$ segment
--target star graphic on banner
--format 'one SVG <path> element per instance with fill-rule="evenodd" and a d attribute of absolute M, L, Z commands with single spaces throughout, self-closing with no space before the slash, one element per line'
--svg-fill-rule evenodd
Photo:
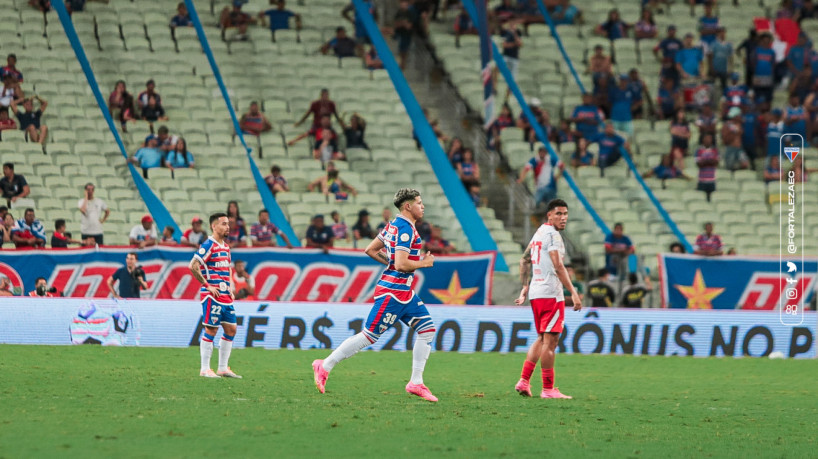
<path fill-rule="evenodd" d="M 726 288 L 710 288 L 706 287 L 702 274 L 700 269 L 697 269 L 694 277 L 693 284 L 689 286 L 673 285 L 688 300 L 687 309 L 712 309 L 711 301 L 723 292 Z"/>
<path fill-rule="evenodd" d="M 458 272 L 455 270 L 450 281 L 448 288 L 444 289 L 428 289 L 442 304 L 459 305 L 464 305 L 479 289 L 479 287 L 462 288 L 461 285 Z"/>

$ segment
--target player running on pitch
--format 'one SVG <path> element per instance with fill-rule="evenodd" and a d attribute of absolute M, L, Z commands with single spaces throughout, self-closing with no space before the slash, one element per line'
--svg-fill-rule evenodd
<path fill-rule="evenodd" d="M 520 277 L 522 285 L 520 296 L 514 302 L 521 306 L 529 295 L 538 337 L 529 349 L 519 382 L 515 385 L 515 390 L 522 395 L 530 397 L 531 393 L 529 381 L 538 361 L 541 363 L 543 386 L 541 398 L 573 398 L 561 393 L 554 385 L 554 374 L 555 352 L 559 335 L 563 330 L 565 307 L 563 286 L 570 291 L 574 311 L 581 310 L 581 299 L 571 281 L 563 262 L 565 250 L 562 238 L 559 232 L 565 229 L 568 217 L 567 203 L 560 199 L 553 199 L 547 205 L 546 221 L 537 230 L 520 261 Z"/>
<path fill-rule="evenodd" d="M 209 378 L 227 377 L 234 378 L 242 378 L 229 369 L 228 362 L 237 328 L 233 302 L 234 297 L 230 285 L 232 275 L 230 249 L 225 240 L 229 232 L 228 216 L 224 213 L 214 213 L 209 219 L 212 235 L 202 244 L 194 255 L 189 266 L 194 278 L 201 283 L 200 293 L 203 312 L 202 320 L 205 330 L 200 344 L 201 364 L 201 376 Z M 215 374 L 210 367 L 210 361 L 213 350 L 213 340 L 218 331 L 219 324 L 224 330 L 219 349 L 219 359 L 218 370 Z"/>
<path fill-rule="evenodd" d="M 365 249 L 365 253 L 377 261 L 387 266 L 375 288 L 374 302 L 363 331 L 347 339 L 324 360 L 313 361 L 314 379 L 319 392 L 324 393 L 329 373 L 337 363 L 352 356 L 362 349 L 372 344 L 399 319 L 418 333 L 414 343 L 411 380 L 406 387 L 407 392 L 433 402 L 439 401 L 423 383 L 423 372 L 430 353 L 435 330 L 435 326 L 424 304 L 411 288 L 415 269 L 433 267 L 435 257 L 428 252 L 421 260 L 422 241 L 414 225 L 424 214 L 424 207 L 418 190 L 404 188 L 397 191 L 393 202 L 400 212 Z M 386 253 L 380 251 L 385 247 Z"/>

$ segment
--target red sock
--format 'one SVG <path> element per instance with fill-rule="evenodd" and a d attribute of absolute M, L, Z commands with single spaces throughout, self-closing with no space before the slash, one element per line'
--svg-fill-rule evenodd
<path fill-rule="evenodd" d="M 523 369 L 521 374 L 521 378 L 527 381 L 529 381 L 531 377 L 536 366 L 536 362 L 532 362 L 527 360 L 524 362 Z"/>
<path fill-rule="evenodd" d="M 554 389 L 554 368 L 542 368 L 542 372 L 543 388 L 546 389 Z"/>

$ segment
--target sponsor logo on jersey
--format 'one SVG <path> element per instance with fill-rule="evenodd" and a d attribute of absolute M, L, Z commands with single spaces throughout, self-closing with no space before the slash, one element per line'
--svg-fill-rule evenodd
<path fill-rule="evenodd" d="M 214 265 L 215 268 L 222 268 L 231 266 L 229 261 L 218 261 L 220 262 L 215 262 Z"/>

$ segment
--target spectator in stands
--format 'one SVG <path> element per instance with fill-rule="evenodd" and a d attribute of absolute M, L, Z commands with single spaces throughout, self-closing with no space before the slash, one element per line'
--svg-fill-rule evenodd
<path fill-rule="evenodd" d="M 242 260 L 236 260 L 234 263 L 234 268 L 231 281 L 231 287 L 236 300 L 255 300 L 254 293 L 254 282 L 252 277 L 246 270 L 246 263 Z"/>
<path fill-rule="evenodd" d="M 363 239 L 368 241 L 373 239 L 376 235 L 376 233 L 371 226 L 369 220 L 369 212 L 365 209 L 361 209 L 358 214 L 358 218 L 352 228 L 352 230 L 355 241 Z"/>
<path fill-rule="evenodd" d="M 332 115 L 340 124 L 344 124 L 338 114 L 335 103 L 330 99 L 329 90 L 323 87 L 320 92 L 320 97 L 311 103 L 307 111 L 299 121 L 295 123 L 295 127 L 300 126 L 312 113 L 313 117 L 312 127 L 321 127 L 321 120 L 324 115 Z"/>
<path fill-rule="evenodd" d="M 166 116 L 164 108 L 158 104 L 157 98 L 153 96 L 149 96 L 147 105 L 144 106 L 141 111 L 141 117 L 142 119 L 151 123 L 158 121 L 167 121 L 168 117 Z"/>
<path fill-rule="evenodd" d="M 152 78 L 146 82 L 146 89 L 139 93 L 136 100 L 137 100 L 140 109 L 143 109 L 148 106 L 150 97 L 154 97 L 155 98 L 157 106 L 161 106 L 161 96 L 155 92 L 155 82 Z"/>
<path fill-rule="evenodd" d="M 674 159 L 672 154 L 666 154 L 662 156 L 661 163 L 649 171 L 643 174 L 643 178 L 655 177 L 658 179 L 662 180 L 662 185 L 663 189 L 666 188 L 665 184 L 665 180 L 669 179 L 682 178 L 686 180 L 690 180 L 690 177 L 686 176 L 681 169 L 675 166 Z"/>
<path fill-rule="evenodd" d="M 400 0 L 399 5 L 399 9 L 393 18 L 393 23 L 394 37 L 398 40 L 399 64 L 401 69 L 405 71 L 408 54 L 411 44 L 412 37 L 415 32 L 415 27 L 418 21 L 417 13 L 410 9 L 410 4 L 408 0 Z"/>
<path fill-rule="evenodd" d="M 636 68 L 632 68 L 628 74 L 628 87 L 633 94 L 634 95 L 631 107 L 631 115 L 633 119 L 642 119 L 645 113 L 644 108 L 644 102 L 647 98 L 648 104 L 650 104 L 649 94 L 646 83 L 641 79 L 638 71 Z"/>
<path fill-rule="evenodd" d="M 485 205 L 481 197 L 481 193 L 480 186 L 479 182 L 473 182 L 467 186 L 467 191 L 475 207 L 480 207 Z"/>
<path fill-rule="evenodd" d="M 348 228 L 346 224 L 341 217 L 339 212 L 337 210 L 333 210 L 330 215 L 332 220 L 331 230 L 332 230 L 334 237 L 335 241 L 342 240 L 349 242 L 350 240 L 350 236 Z"/>
<path fill-rule="evenodd" d="M 613 165 L 620 159 L 622 155 L 621 150 L 623 149 L 630 155 L 630 145 L 628 141 L 615 132 L 612 122 L 609 121 L 605 123 L 605 128 L 603 133 L 597 136 L 594 140 L 599 146 L 597 164 L 600 169 L 601 174 L 604 175 L 604 169 Z"/>
<path fill-rule="evenodd" d="M 249 25 L 255 23 L 255 19 L 246 13 L 241 9 L 246 0 L 233 0 L 232 5 L 232 11 L 230 8 L 226 7 L 222 10 L 220 18 L 220 25 L 223 31 L 223 32 L 230 28 L 235 27 L 238 31 L 233 39 L 237 40 L 246 41 L 248 38 L 246 33 Z"/>
<path fill-rule="evenodd" d="M 797 22 L 799 26 L 801 26 L 803 19 L 818 19 L 818 11 L 813 0 L 803 0 L 801 9 L 796 13 L 794 18 Z"/>
<path fill-rule="evenodd" d="M 322 214 L 318 214 L 313 217 L 312 223 L 308 228 L 306 232 L 306 246 L 309 248 L 321 248 L 326 255 L 331 247 L 332 249 L 334 242 L 334 235 L 331 228 L 324 226 L 324 217 Z"/>
<path fill-rule="evenodd" d="M 461 162 L 456 164 L 456 170 L 461 181 L 468 190 L 471 185 L 475 184 L 479 184 L 480 178 L 480 171 L 479 164 L 475 161 L 474 152 L 469 147 L 463 150 L 463 158 Z"/>
<path fill-rule="evenodd" d="M 357 191 L 355 188 L 339 178 L 339 170 L 327 171 L 327 180 L 323 184 L 322 191 L 325 196 L 333 195 L 336 201 L 344 201 L 348 200 L 350 192 L 353 196 L 357 196 Z"/>
<path fill-rule="evenodd" d="M 332 127 L 329 115 L 323 115 L 321 121 L 321 125 L 317 127 L 313 126 L 310 130 L 301 134 L 287 143 L 290 147 L 302 139 L 308 137 L 314 138 L 313 158 L 321 160 L 323 164 L 330 160 L 345 160 L 345 155 L 338 148 L 337 134 Z"/>
<path fill-rule="evenodd" d="M 798 98 L 799 102 L 803 102 L 813 89 L 817 80 L 814 80 L 812 76 L 812 71 L 809 67 L 805 67 L 794 76 L 788 84 L 786 89 L 790 95 L 794 95 Z"/>
<path fill-rule="evenodd" d="M 702 106 L 698 117 L 694 123 L 698 127 L 699 135 L 698 143 L 702 143 L 702 137 L 706 134 L 711 134 L 715 137 L 717 130 L 718 119 L 709 104 L 705 104 Z"/>
<path fill-rule="evenodd" d="M 673 119 L 670 124 L 671 144 L 671 151 L 677 164 L 682 164 L 682 158 L 688 154 L 689 146 L 689 141 L 692 136 L 688 120 L 687 121 L 685 111 L 682 109 L 677 110 Z"/>
<path fill-rule="evenodd" d="M 657 28 L 654 20 L 652 11 L 650 9 L 644 8 L 641 12 L 640 20 L 634 25 L 635 38 L 638 40 L 645 39 L 655 39 L 658 34 Z"/>
<path fill-rule="evenodd" d="M 752 169 L 756 171 L 755 160 L 759 155 L 758 151 L 759 147 L 764 145 L 759 142 L 761 135 L 761 125 L 759 115 L 756 111 L 751 101 L 748 97 L 745 103 L 741 104 L 743 129 L 742 138 L 742 147 L 745 154 L 748 158 Z"/>
<path fill-rule="evenodd" d="M 176 229 L 169 225 L 164 227 L 162 234 L 158 242 L 158 245 L 165 246 L 175 246 L 180 245 L 175 241 L 174 236 L 175 230 Z"/>
<path fill-rule="evenodd" d="M 10 232 L 11 239 L 14 243 L 16 248 L 43 248 L 46 243 L 46 237 L 45 230 L 41 222 L 35 218 L 35 214 L 33 208 L 26 208 L 24 214 L 24 218 L 16 221 Z"/>
<path fill-rule="evenodd" d="M 658 89 L 657 98 L 658 111 L 657 115 L 659 119 L 672 119 L 677 112 L 683 108 L 683 95 L 681 90 L 674 86 L 674 81 L 669 78 L 663 78 L 661 87 Z"/>
<path fill-rule="evenodd" d="M 147 146 L 137 150 L 132 157 L 127 160 L 143 169 L 143 176 L 147 178 L 147 174 L 148 169 L 161 167 L 164 161 L 165 153 L 158 148 L 159 139 L 155 137 L 146 140 Z"/>
<path fill-rule="evenodd" d="M 674 242 L 670 244 L 669 248 L 671 253 L 678 253 L 682 254 L 686 253 L 686 251 L 684 247 L 681 243 L 677 242 Z"/>
<path fill-rule="evenodd" d="M 142 148 L 149 147 L 150 141 L 155 139 L 154 147 L 163 152 L 168 152 L 173 150 L 177 144 L 178 136 L 169 134 L 169 129 L 164 124 L 157 129 L 157 134 L 151 134 L 146 137 L 142 144 Z"/>
<path fill-rule="evenodd" d="M 710 221 L 704 224 L 704 232 L 697 237 L 695 244 L 695 254 L 706 256 L 718 256 L 723 255 L 723 246 L 722 241 L 719 235 L 713 233 L 713 225 Z"/>
<path fill-rule="evenodd" d="M 6 243 L 11 242 L 10 233 L 11 235 L 11 229 L 14 225 L 15 221 L 9 212 L 7 206 L 0 206 L 0 209 L 6 209 L 0 213 L 0 249 Z"/>
<path fill-rule="evenodd" d="M 15 80 L 19 83 L 23 83 L 24 81 L 23 75 L 16 66 L 17 59 L 15 53 L 7 54 L 7 66 L 0 68 L 0 79 L 5 79 L 6 76 L 9 75 L 13 76 Z"/>
<path fill-rule="evenodd" d="M 614 223 L 613 232 L 606 236 L 604 245 L 605 251 L 606 269 L 609 274 L 614 277 L 618 275 L 620 266 L 624 264 L 628 256 L 634 253 L 635 249 L 629 237 L 624 234 L 623 223 Z"/>
<path fill-rule="evenodd" d="M 447 150 L 447 156 L 449 160 L 453 167 L 456 167 L 456 164 L 462 162 L 463 156 L 464 147 L 462 141 L 459 137 L 454 137 L 451 141 Z"/>
<path fill-rule="evenodd" d="M 619 78 L 617 86 L 612 88 L 609 92 L 609 97 L 611 104 L 611 122 L 615 131 L 626 133 L 628 139 L 633 139 L 633 133 L 632 110 L 636 97 L 629 85 L 629 80 L 627 76 L 623 74 Z"/>
<path fill-rule="evenodd" d="M 549 137 L 551 133 L 550 131 L 549 118 L 548 114 L 545 110 L 541 108 L 542 103 L 537 97 L 529 99 L 529 107 L 535 118 L 536 123 L 540 125 L 545 132 L 546 137 Z M 532 127 L 532 123 L 531 122 L 522 110 L 517 121 L 517 126 L 523 130 L 523 140 L 529 142 L 533 149 L 533 144 L 537 141 L 536 132 Z"/>
<path fill-rule="evenodd" d="M 202 225 L 203 221 L 200 217 L 196 216 L 191 219 L 191 227 L 184 232 L 181 238 L 181 245 L 190 247 L 197 248 L 208 238 L 207 234 L 202 229 Z"/>
<path fill-rule="evenodd" d="M 707 1 L 704 6 L 705 10 L 705 15 L 700 18 L 698 26 L 701 41 L 705 48 L 705 51 L 709 52 L 711 44 L 716 41 L 719 28 L 719 18 L 715 15 L 713 7 L 715 2 Z"/>
<path fill-rule="evenodd" d="M 2 191 L 2 196 L 7 202 L 7 206 L 11 206 L 11 204 L 22 198 L 26 198 L 30 194 L 30 189 L 24 176 L 14 173 L 14 164 L 8 162 L 3 164 L 3 176 L 0 180 L 0 188 Z"/>
<path fill-rule="evenodd" d="M 377 233 L 380 233 L 392 219 L 391 209 L 389 207 L 385 207 L 382 211 L 382 221 L 378 225 L 376 229 Z"/>
<path fill-rule="evenodd" d="M 612 41 L 622 38 L 626 38 L 627 36 L 628 29 L 634 26 L 625 22 L 621 19 L 617 9 L 613 9 L 609 11 L 607 20 L 603 23 L 600 24 L 595 27 L 594 32 L 597 35 L 607 38 Z"/>
<path fill-rule="evenodd" d="M 697 190 L 705 192 L 707 201 L 710 202 L 712 193 L 716 190 L 716 171 L 719 161 L 719 156 L 718 151 L 713 144 L 713 136 L 708 134 L 703 137 L 703 143 L 697 150 L 695 156 L 696 164 L 699 169 L 698 178 Z"/>
<path fill-rule="evenodd" d="M 770 157 L 769 165 L 765 168 L 763 178 L 766 185 L 772 182 L 776 182 L 781 180 L 781 172 L 779 159 L 778 155 Z"/>
<path fill-rule="evenodd" d="M 661 77 L 672 81 L 672 87 L 675 87 L 679 80 L 679 75 L 675 63 L 675 57 L 677 52 L 682 49 L 683 44 L 676 36 L 676 25 L 670 25 L 667 29 L 667 36 L 657 44 L 653 49 L 653 54 L 661 63 L 662 67 L 660 73 Z M 660 58 L 659 54 L 660 50 L 662 54 Z"/>
<path fill-rule="evenodd" d="M 763 101 L 771 102 L 773 100 L 774 78 L 774 69 L 776 60 L 776 56 L 775 52 L 772 48 L 772 35 L 768 32 L 763 32 L 760 37 L 758 46 L 753 51 L 750 57 L 752 64 L 752 86 L 756 103 Z"/>
<path fill-rule="evenodd" d="M 732 107 L 728 113 L 728 120 L 722 124 L 721 135 L 724 148 L 725 166 L 728 170 L 733 171 L 741 169 L 747 169 L 749 166 L 749 162 L 742 148 L 742 142 L 743 126 L 741 109 L 737 107 Z"/>
<path fill-rule="evenodd" d="M 235 248 L 241 246 L 246 245 L 247 239 L 246 230 L 244 225 L 240 223 L 235 215 L 230 216 L 228 216 L 229 226 L 229 232 L 226 241 L 230 248 Z"/>
<path fill-rule="evenodd" d="M 339 58 L 355 57 L 356 53 L 357 45 L 354 40 L 348 37 L 344 27 L 336 27 L 336 36 L 321 46 L 320 51 L 323 54 L 328 54 L 331 49 L 334 55 Z"/>
<path fill-rule="evenodd" d="M 104 200 L 94 197 L 95 185 L 89 182 L 84 186 L 84 196 L 79 200 L 77 205 L 81 213 L 81 238 L 84 245 L 92 246 L 95 245 L 103 245 L 103 238 L 104 232 L 103 225 L 110 215 L 110 210 Z"/>
<path fill-rule="evenodd" d="M 0 107 L 8 107 L 16 100 L 24 99 L 24 93 L 19 83 L 13 75 L 5 75 L 3 78 L 3 86 L 0 92 Z"/>
<path fill-rule="evenodd" d="M 289 239 L 285 233 L 270 221 L 268 209 L 261 209 L 258 214 L 258 222 L 253 224 L 251 228 L 250 236 L 253 246 L 266 247 L 273 247 L 277 246 L 277 240 L 276 236 L 281 236 L 288 249 L 293 247 Z"/>
<path fill-rule="evenodd" d="M 582 24 L 582 11 L 578 9 L 575 5 L 571 4 L 569 0 L 557 0 L 557 3 L 551 15 L 555 25 L 565 25 Z"/>
<path fill-rule="evenodd" d="M 154 226 L 154 222 L 151 216 L 146 214 L 141 218 L 141 224 L 133 226 L 129 234 L 129 244 L 141 248 L 143 248 L 156 245 L 158 237 L 156 227 Z"/>
<path fill-rule="evenodd" d="M 322 192 L 327 185 L 329 172 L 333 171 L 337 169 L 333 161 L 329 161 L 326 165 L 325 173 L 319 176 L 310 182 L 307 186 L 307 191 L 313 191 L 317 189 Z"/>
<path fill-rule="evenodd" d="M 127 91 L 125 82 L 120 80 L 115 84 L 115 88 L 109 96 L 108 103 L 108 107 L 112 118 L 120 121 L 121 126 L 124 131 L 126 130 L 126 122 L 133 119 L 135 115 L 134 111 L 133 96 Z"/>
<path fill-rule="evenodd" d="M 66 0 L 65 5 L 68 15 L 71 16 L 73 12 L 79 12 L 84 11 L 86 0 Z"/>
<path fill-rule="evenodd" d="M 172 170 L 174 169 L 191 168 L 191 169 L 195 167 L 195 163 L 193 155 L 187 150 L 185 138 L 179 137 L 173 150 L 168 152 L 165 157 L 165 165 Z"/>
<path fill-rule="evenodd" d="M 598 271 L 598 275 L 597 279 L 590 281 L 587 286 L 587 294 L 591 301 L 591 307 L 611 307 L 614 305 L 615 297 L 615 292 L 613 287 L 608 282 L 609 274 L 606 268 L 600 268 Z"/>
<path fill-rule="evenodd" d="M 425 108 L 423 108 L 423 113 L 429 123 L 439 142 L 443 142 L 444 143 L 449 141 L 449 139 L 442 130 L 439 125 L 439 121 L 435 118 L 430 118 L 428 110 Z M 412 136 L 416 143 L 417 149 L 420 150 L 421 146 L 420 140 L 417 135 L 413 127 Z"/>
<path fill-rule="evenodd" d="M 729 76 L 732 65 L 733 53 L 733 45 L 726 40 L 726 29 L 720 26 L 716 33 L 716 39 L 708 44 L 708 56 L 710 75 L 715 78 L 720 82 L 722 91 L 727 89 L 728 74 Z"/>
<path fill-rule="evenodd" d="M 592 75 L 592 79 L 595 86 L 598 85 L 599 80 L 608 78 L 613 72 L 612 61 L 610 57 L 604 53 L 604 47 L 598 44 L 594 46 L 594 52 L 588 59 L 588 66 L 586 72 Z"/>
<path fill-rule="evenodd" d="M 277 165 L 273 165 L 271 168 L 271 174 L 264 178 L 272 194 L 275 195 L 279 192 L 286 191 L 290 191 L 287 180 L 281 174 L 281 168 Z"/>
<path fill-rule="evenodd" d="M 759 35 L 754 27 L 749 27 L 748 36 L 740 43 L 736 50 L 736 54 L 743 54 L 743 59 L 745 67 L 745 83 L 748 85 L 752 85 L 752 80 L 754 65 L 753 57 L 758 46 L 760 39 Z"/>
<path fill-rule="evenodd" d="M 458 47 L 461 44 L 459 39 L 461 35 L 477 35 L 478 31 L 476 25 L 472 22 L 468 13 L 465 8 L 461 8 L 460 12 L 454 20 L 454 26 L 455 42 Z"/>
<path fill-rule="evenodd" d="M 749 87 L 740 83 L 740 76 L 737 72 L 733 72 L 730 76 L 729 85 L 724 89 L 721 104 L 721 113 L 724 118 L 731 107 L 739 107 L 753 102 L 748 98 L 749 92 Z"/>
<path fill-rule="evenodd" d="M 490 18 L 500 24 L 503 24 L 515 18 L 518 11 L 512 0 L 502 0 L 501 4 L 495 7 L 489 14 Z M 552 19 L 556 20 L 552 14 Z"/>
<path fill-rule="evenodd" d="M 431 230 L 431 235 L 425 242 L 423 250 L 430 252 L 434 255 L 449 254 L 456 250 L 454 246 L 449 241 L 442 238 L 442 231 L 440 227 L 432 225 Z"/>
<path fill-rule="evenodd" d="M 693 34 L 688 33 L 684 36 L 683 47 L 675 53 L 675 65 L 683 83 L 693 83 L 702 75 L 704 56 L 702 49 L 694 44 L 694 39 Z"/>
<path fill-rule="evenodd" d="M 544 205 L 557 196 L 557 182 L 564 168 L 564 164 L 556 158 L 549 158 L 547 150 L 544 146 L 540 146 L 538 150 L 538 156 L 530 159 L 521 171 L 517 183 L 520 184 L 524 182 L 525 178 L 529 171 L 533 171 L 536 189 L 534 194 L 535 202 L 535 206 Z M 556 173 L 553 171 L 556 167 Z"/>
<path fill-rule="evenodd" d="M 29 292 L 28 295 L 30 297 L 53 297 L 60 296 L 54 287 L 49 288 L 47 284 L 47 280 L 43 277 L 39 277 L 35 279 L 35 289 Z"/>
<path fill-rule="evenodd" d="M 522 38 L 522 33 L 517 26 L 516 22 L 510 21 L 503 25 L 501 35 L 503 39 L 502 48 L 502 52 L 504 60 L 510 71 L 514 80 L 517 81 L 519 64 L 519 55 L 520 49 L 523 45 Z M 504 99 L 507 101 L 510 94 L 510 88 L 508 88 Z"/>
<path fill-rule="evenodd" d="M 343 129 L 346 141 L 346 148 L 357 148 L 370 149 L 366 143 L 364 138 L 366 126 L 366 121 L 361 116 L 354 112 L 351 117 L 348 125 L 343 125 Z"/>
<path fill-rule="evenodd" d="M 565 267 L 572 284 L 577 292 L 580 296 L 582 298 L 584 291 L 583 284 L 576 279 L 576 274 L 571 264 L 565 265 L 565 266 Z M 573 303 L 570 297 L 570 290 L 563 287 L 563 292 L 565 296 L 566 306 L 573 307 Z"/>
<path fill-rule="evenodd" d="M 500 110 L 499 114 L 492 123 L 488 129 L 488 137 L 487 141 L 490 148 L 497 150 L 501 148 L 500 138 L 500 134 L 505 128 L 515 126 L 515 121 L 510 106 L 506 103 L 504 103 Z"/>
<path fill-rule="evenodd" d="M 374 46 L 369 44 L 369 48 L 364 57 L 365 61 L 365 65 L 368 70 L 374 70 L 383 69 L 384 67 L 383 63 L 379 56 L 378 56 Z"/>
<path fill-rule="evenodd" d="M 589 93 L 582 94 L 582 104 L 578 106 L 574 109 L 570 119 L 571 122 L 575 123 L 576 130 L 580 133 L 581 136 L 591 141 L 598 135 L 599 127 L 603 122 L 604 116 L 600 109 L 593 103 L 593 95 Z"/>
<path fill-rule="evenodd" d="M 359 16 L 352 2 L 351 2 L 342 9 L 341 15 L 354 26 L 355 39 L 359 44 L 372 43 Z M 369 12 L 377 24 L 378 18 L 377 7 L 373 0 L 363 0 L 364 5 L 368 8 Z"/>
<path fill-rule="evenodd" d="M 179 27 L 192 27 L 193 25 L 186 7 L 184 2 L 179 2 L 177 5 L 177 14 L 171 18 L 170 25 L 172 28 Z"/>
<path fill-rule="evenodd" d="M 12 101 L 11 106 L 11 110 L 16 116 L 19 122 L 20 130 L 25 132 L 29 142 L 36 142 L 45 145 L 48 130 L 47 126 L 41 124 L 41 118 L 49 103 L 38 96 L 33 96 L 35 97 Z M 22 102 L 25 112 L 21 113 L 17 107 L 18 102 Z M 35 112 L 33 100 L 36 99 L 39 103 L 39 107 Z"/>
<path fill-rule="evenodd" d="M 148 289 L 148 285 L 145 279 L 145 271 L 139 266 L 137 266 L 138 256 L 136 252 L 129 252 L 126 257 L 126 263 L 125 267 L 119 268 L 107 281 L 108 288 L 114 298 L 140 298 L 140 289 Z M 118 281 L 118 293 L 114 286 L 115 281 Z"/>
<path fill-rule="evenodd" d="M 623 290 L 621 297 L 620 304 L 621 307 L 630 308 L 643 308 L 643 300 L 652 289 L 652 285 L 649 277 L 644 276 L 645 285 L 639 284 L 639 276 L 635 273 L 629 273 L 628 278 L 629 286 Z"/>
<path fill-rule="evenodd" d="M 576 131 L 572 130 L 570 126 L 570 121 L 565 119 L 561 119 L 559 123 L 559 127 L 554 134 L 554 138 L 559 144 L 566 143 L 576 143 L 579 138 L 577 135 Z"/>
<path fill-rule="evenodd" d="M 427 241 L 431 236 L 431 224 L 427 221 L 422 219 L 416 222 L 416 228 L 422 240 L 423 241 Z"/>
<path fill-rule="evenodd" d="M 570 164 L 575 170 L 581 167 L 592 166 L 596 165 L 596 160 L 593 155 L 593 154 L 588 151 L 589 142 L 585 139 L 580 137 L 576 143 L 576 150 L 570 155 Z"/>
<path fill-rule="evenodd" d="M 272 125 L 263 113 L 259 110 L 259 106 L 256 101 L 252 101 L 247 113 L 243 114 L 240 120 L 240 128 L 243 134 L 249 135 L 260 136 L 261 134 L 272 130 Z"/>
<path fill-rule="evenodd" d="M 769 117 L 769 121 L 766 126 L 766 157 L 768 162 L 771 157 L 780 155 L 781 139 L 784 133 L 783 110 L 776 108 L 771 111 Z"/>
<path fill-rule="evenodd" d="M 243 230 L 246 236 L 246 225 L 244 219 L 241 217 L 238 202 L 234 200 L 228 202 L 226 213 L 228 217 L 233 216 L 236 220 L 236 224 Z"/>
<path fill-rule="evenodd" d="M 276 5 L 275 9 L 271 8 L 258 13 L 258 18 L 262 26 L 266 26 L 265 15 L 269 20 L 269 28 L 274 33 L 278 30 L 287 30 L 290 28 L 289 19 L 295 17 L 295 22 L 296 30 L 301 30 L 302 22 L 301 15 L 286 9 L 285 0 L 269 0 L 270 5 Z"/>
<path fill-rule="evenodd" d="M 0 131 L 7 130 L 17 130 L 17 124 L 15 120 L 9 117 L 9 111 L 7 107 L 0 107 Z"/>
<path fill-rule="evenodd" d="M 792 93 L 789 98 L 789 105 L 784 108 L 784 129 L 787 134 L 800 134 L 805 141 L 809 141 L 811 138 L 808 128 L 807 120 L 809 119 L 809 115 L 806 109 L 801 103 L 797 95 Z"/>
<path fill-rule="evenodd" d="M 43 13 L 48 13 L 51 9 L 51 5 L 50 0 L 28 0 L 28 5 Z"/>

